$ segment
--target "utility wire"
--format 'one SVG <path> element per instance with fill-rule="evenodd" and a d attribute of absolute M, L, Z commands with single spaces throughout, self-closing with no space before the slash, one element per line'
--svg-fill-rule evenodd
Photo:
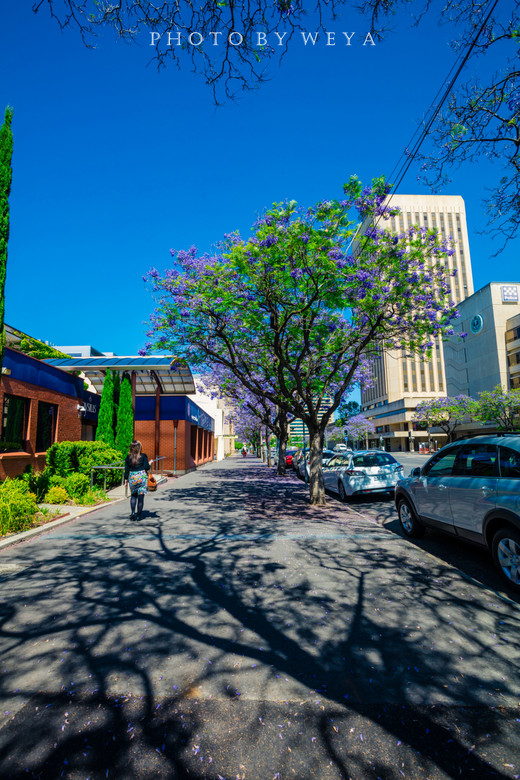
<path fill-rule="evenodd" d="M 447 99 L 464 67 L 477 43 L 479 38 L 486 26 L 499 0 L 491 0 L 490 5 L 490 9 L 476 34 L 467 49 L 453 77 L 451 75 L 457 64 L 457 59 L 443 83 L 447 85 L 440 101 L 437 106 L 435 102 L 438 96 L 442 91 L 444 87 L 440 87 L 426 114 L 426 118 L 430 112 L 432 112 L 430 118 L 426 123 L 419 138 L 413 147 L 411 153 L 403 152 L 400 159 L 406 155 L 407 161 L 401 165 L 397 172 L 398 179 L 393 189 L 397 190 L 418 152 L 420 147 L 429 133 L 430 129 Z M 391 174 L 389 179 L 393 178 L 395 172 L 399 165 L 399 160 Z M 412 137 L 406 149 L 410 147 L 417 132 L 417 130 Z M 391 194 L 389 200 L 391 200 Z"/>
<path fill-rule="evenodd" d="M 443 80 L 443 85 L 447 83 L 446 87 L 440 86 L 426 113 L 426 117 L 431 114 L 425 123 L 417 141 L 413 143 L 418 130 L 414 132 L 408 144 L 390 174 L 389 181 L 393 178 L 395 173 L 397 180 L 387 201 L 388 206 L 393 196 L 402 182 L 417 154 L 422 144 L 428 135 L 430 130 L 442 107 L 446 101 L 488 22 L 490 17 L 499 1 L 497 0 L 490 0 L 490 9 L 473 39 L 468 45 L 466 53 L 455 60 L 448 74 L 447 78 Z M 378 224 L 382 217 L 380 215 L 375 222 L 374 227 Z M 440 101 L 436 104 L 437 98 L 442 94 Z M 405 161 L 401 164 L 399 163 L 405 156 Z M 456 67 L 456 72 L 452 78 L 452 74 Z M 460 59 L 460 65 L 456 66 Z M 411 147 L 412 151 L 406 151 Z M 362 245 L 360 252 L 364 249 Z M 355 240 L 355 235 L 351 243 Z"/>

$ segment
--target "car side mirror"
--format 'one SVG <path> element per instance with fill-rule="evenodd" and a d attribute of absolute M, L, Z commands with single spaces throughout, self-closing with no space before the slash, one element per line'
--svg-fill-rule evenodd
<path fill-rule="evenodd" d="M 420 477 L 421 473 L 421 468 L 419 467 L 415 467 L 417 468 L 413 468 L 411 472 L 411 477 Z"/>

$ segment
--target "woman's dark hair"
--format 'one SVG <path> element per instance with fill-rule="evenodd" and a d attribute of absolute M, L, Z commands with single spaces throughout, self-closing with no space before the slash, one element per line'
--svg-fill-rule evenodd
<path fill-rule="evenodd" d="M 138 441 L 133 441 L 130 445 L 129 452 L 129 456 L 130 462 L 132 466 L 136 466 L 140 458 L 141 454 L 141 443 Z"/>

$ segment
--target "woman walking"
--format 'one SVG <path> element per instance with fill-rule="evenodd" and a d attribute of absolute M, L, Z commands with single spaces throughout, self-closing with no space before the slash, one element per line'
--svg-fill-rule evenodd
<path fill-rule="evenodd" d="M 141 443 L 138 441 L 133 441 L 130 446 L 129 453 L 126 457 L 125 462 L 125 487 L 130 486 L 131 495 L 130 500 L 131 511 L 130 520 L 140 521 L 144 502 L 144 497 L 147 491 L 148 473 L 150 469 L 150 465 L 146 454 L 142 453 Z"/>

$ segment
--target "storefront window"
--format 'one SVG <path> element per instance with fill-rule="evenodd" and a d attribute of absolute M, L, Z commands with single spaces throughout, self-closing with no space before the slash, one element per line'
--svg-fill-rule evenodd
<path fill-rule="evenodd" d="M 37 431 L 36 442 L 36 452 L 44 452 L 53 444 L 55 437 L 56 423 L 57 419 L 58 405 L 46 403 L 39 401 L 38 406 Z"/>
<path fill-rule="evenodd" d="M 3 405 L 0 451 L 4 452 L 11 450 L 13 451 L 26 449 L 25 448 L 29 403 L 29 399 L 17 396 L 5 394 Z"/>

